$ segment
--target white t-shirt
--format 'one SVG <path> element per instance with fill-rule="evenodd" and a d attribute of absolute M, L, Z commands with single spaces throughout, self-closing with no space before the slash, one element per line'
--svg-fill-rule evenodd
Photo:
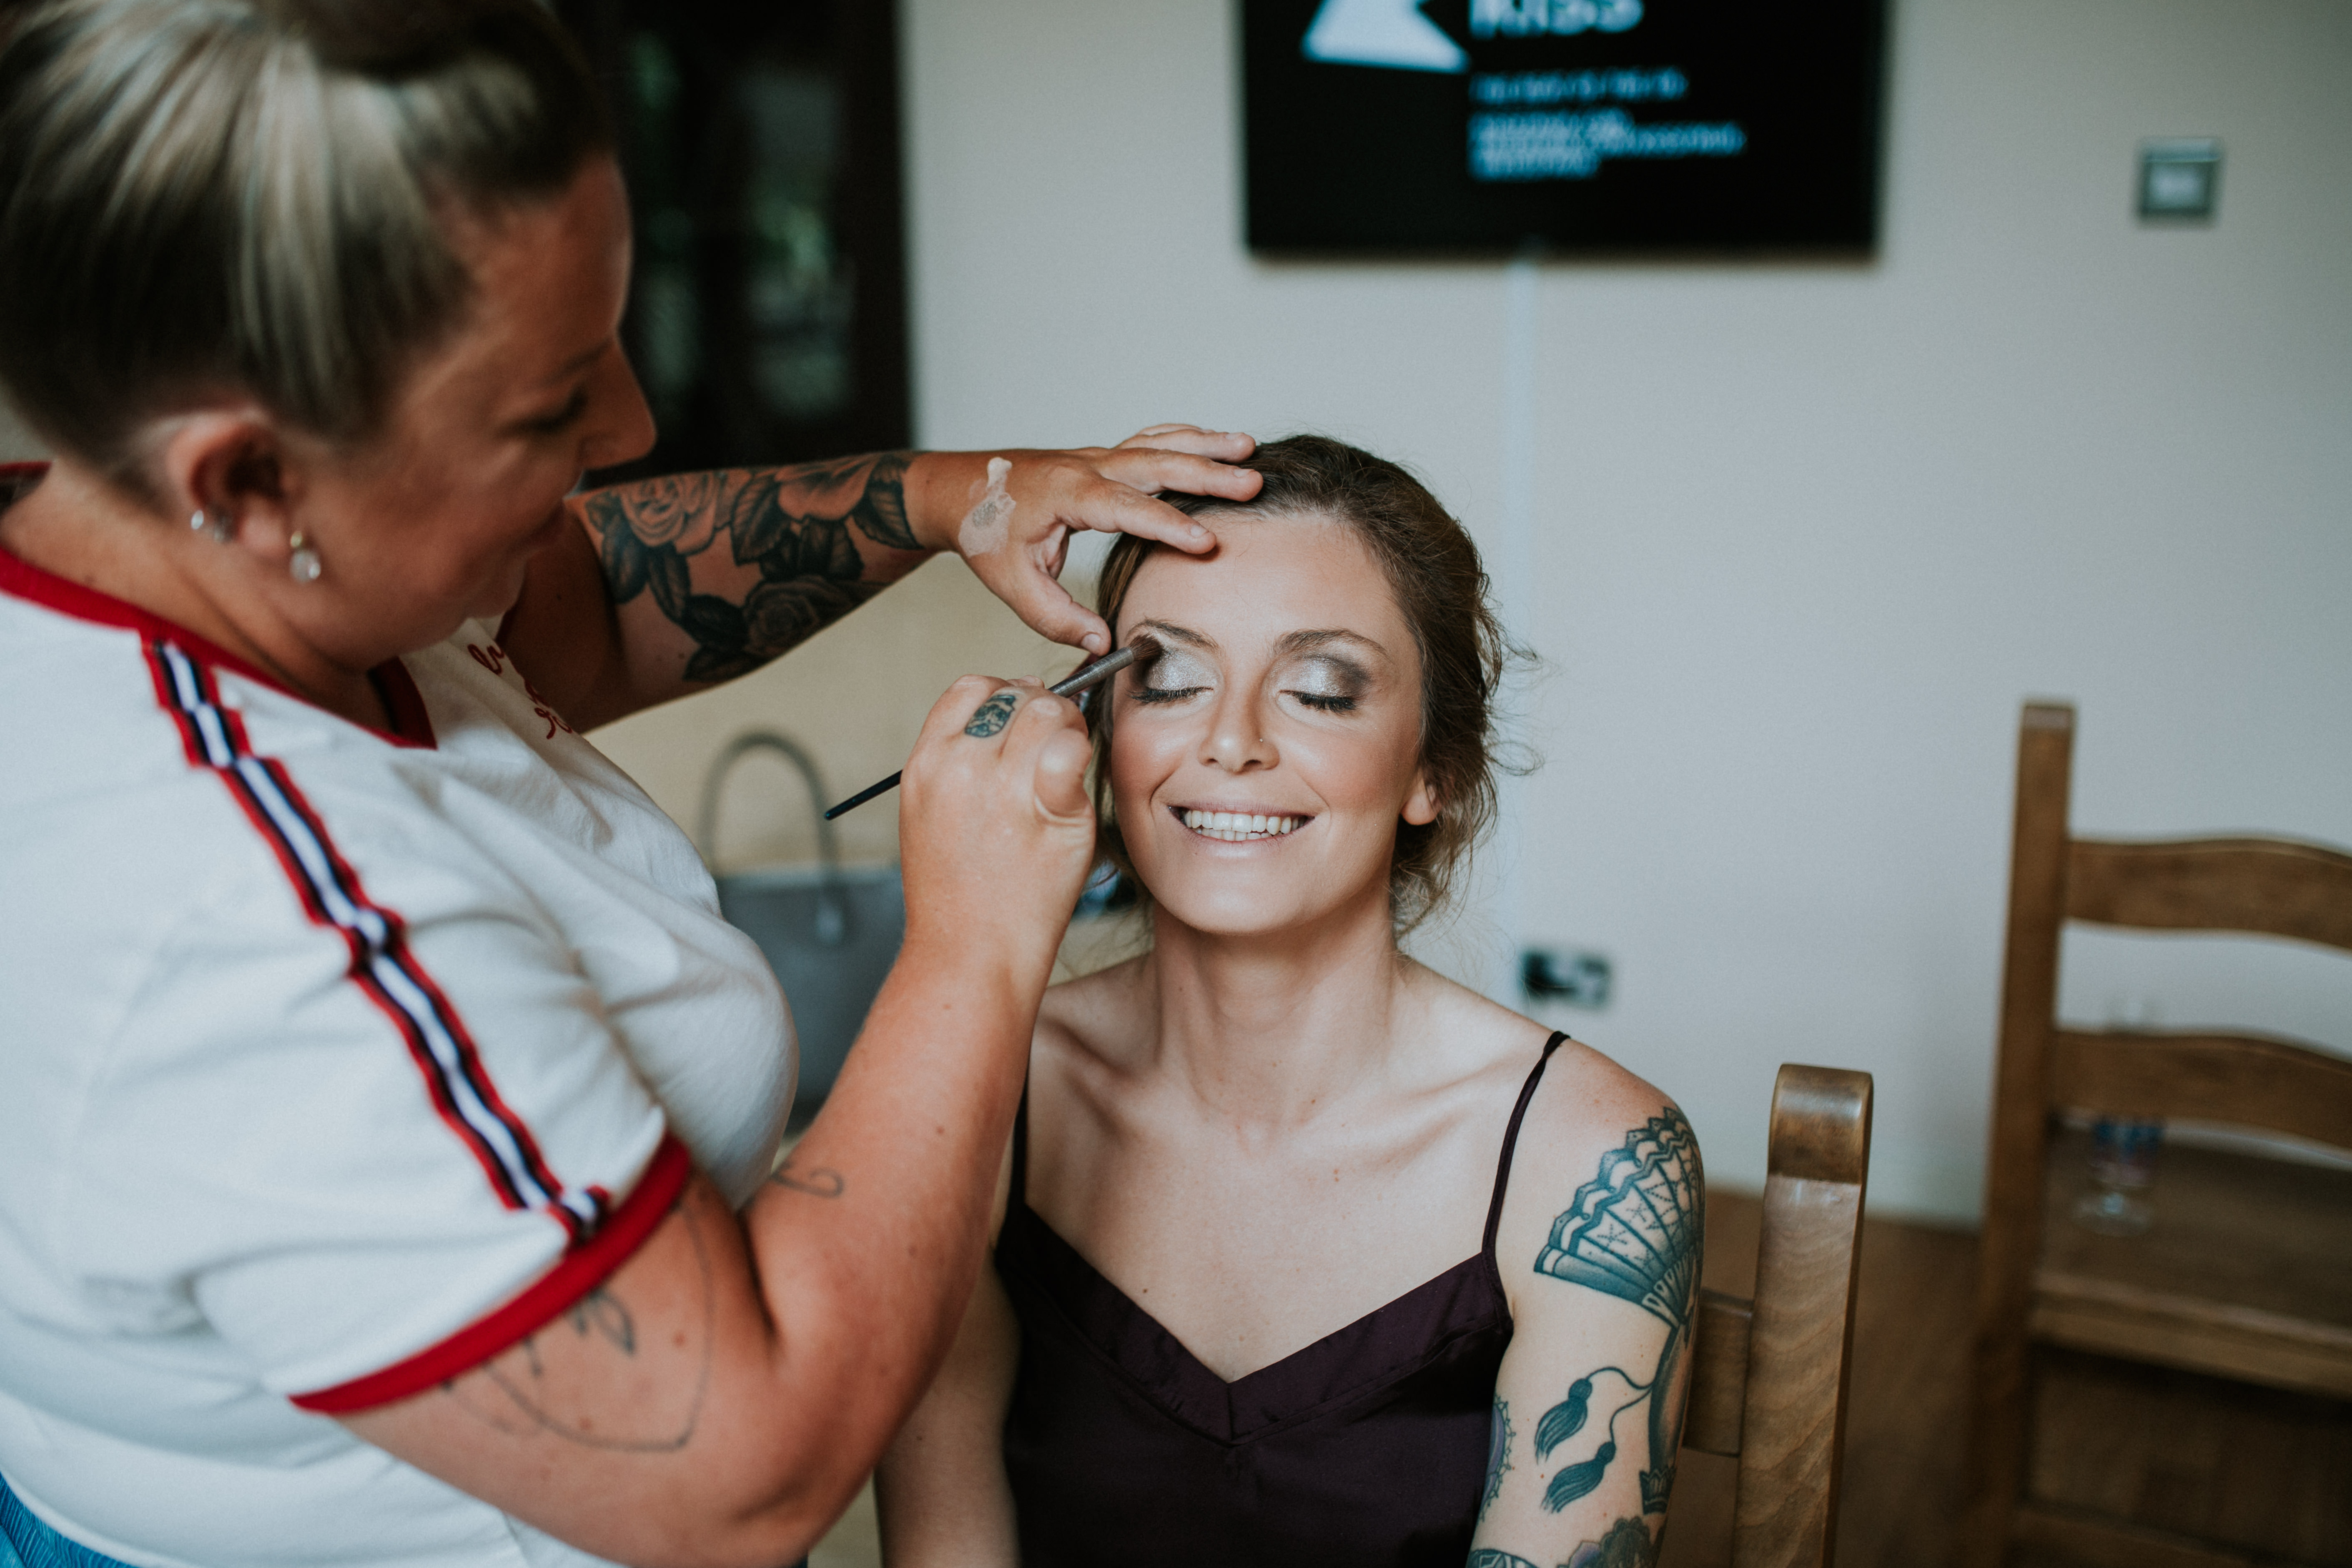
<path fill-rule="evenodd" d="M 757 1190 L 782 1132 L 794 1075 L 789 1015 L 757 947 L 719 918 L 713 886 L 688 840 L 630 781 L 535 698 L 481 622 L 378 673 L 401 733 L 388 736 L 325 713 L 188 633 L 0 554 L 0 1473 L 32 1510 L 71 1538 L 134 1564 L 583 1564 L 595 1561 L 360 1441 L 330 1416 L 422 1391 L 519 1341 L 594 1286 L 661 1221 L 693 1161 L 737 1204 Z"/>

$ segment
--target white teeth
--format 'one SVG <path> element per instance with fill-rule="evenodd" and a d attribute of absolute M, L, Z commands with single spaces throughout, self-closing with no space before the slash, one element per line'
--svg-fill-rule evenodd
<path fill-rule="evenodd" d="M 1187 809 L 1181 813 L 1181 819 L 1190 830 L 1224 841 L 1240 842 L 1285 835 L 1296 829 L 1304 819 L 1284 816 L 1246 813 L 1213 812 Z"/>

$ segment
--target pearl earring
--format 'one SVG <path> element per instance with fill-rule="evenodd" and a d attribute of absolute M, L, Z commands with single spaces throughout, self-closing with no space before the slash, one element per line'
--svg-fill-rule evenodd
<path fill-rule="evenodd" d="M 297 581 L 306 583 L 317 582 L 322 574 L 323 563 L 318 550 L 309 543 L 304 532 L 298 531 L 289 539 L 289 572 Z"/>

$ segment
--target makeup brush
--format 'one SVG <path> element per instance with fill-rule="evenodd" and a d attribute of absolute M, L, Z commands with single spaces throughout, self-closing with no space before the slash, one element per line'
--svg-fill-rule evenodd
<path fill-rule="evenodd" d="M 1065 679 L 1047 688 L 1056 697 L 1074 697 L 1106 680 L 1140 658 L 1158 654 L 1160 645 L 1148 636 L 1139 636 L 1129 645 L 1087 665 Z M 904 776 L 902 772 L 894 773 L 824 812 L 824 820 L 830 821 L 896 787 Z"/>

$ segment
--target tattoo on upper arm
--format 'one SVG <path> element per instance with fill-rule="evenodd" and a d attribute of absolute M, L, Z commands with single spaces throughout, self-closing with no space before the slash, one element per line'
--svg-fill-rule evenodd
<path fill-rule="evenodd" d="M 790 1191 L 824 1198 L 838 1198 L 845 1190 L 845 1180 L 839 1172 L 828 1167 L 816 1167 L 803 1173 L 795 1170 L 792 1159 L 788 1158 L 766 1179 L 772 1184 Z"/>
<path fill-rule="evenodd" d="M 879 592 L 850 529 L 886 549 L 911 552 L 920 548 L 907 521 L 903 488 L 909 454 L 888 453 L 793 468 L 734 469 L 671 476 L 617 486 L 588 498 L 584 513 L 599 538 L 603 568 L 615 606 L 649 591 L 664 616 L 685 631 L 695 646 L 684 673 L 698 682 L 725 680 L 763 665 Z M 694 591 L 689 561 L 709 550 L 723 534 L 736 566 L 756 566 L 760 580 L 738 599 Z"/>
<path fill-rule="evenodd" d="M 1466 1568 L 1537 1568 L 1537 1564 L 1511 1553 L 1492 1548 L 1481 1548 L 1471 1552 Z"/>
<path fill-rule="evenodd" d="M 584 1336 L 593 1329 L 625 1354 L 635 1355 L 635 1331 L 634 1319 L 618 1298 L 610 1293 L 604 1286 L 598 1286 L 567 1310 L 567 1318 L 575 1333 Z"/>
<path fill-rule="evenodd" d="M 1508 1458 L 1510 1446 L 1515 1433 L 1509 1419 L 1507 1402 L 1498 1397 L 1493 1403 L 1490 1445 L 1486 1483 L 1478 1517 L 1482 1522 L 1499 1494 L 1505 1473 L 1511 1468 Z"/>
<path fill-rule="evenodd" d="M 1697 1147 L 1689 1124 L 1671 1105 L 1602 1156 L 1595 1178 L 1580 1187 L 1568 1209 L 1558 1216 L 1534 1266 L 1536 1272 L 1608 1293 L 1643 1308 L 1666 1325 L 1666 1337 L 1650 1380 L 1642 1383 L 1617 1367 L 1603 1367 L 1572 1384 L 1563 1400 L 1544 1414 L 1537 1427 L 1534 1446 L 1539 1461 L 1582 1431 L 1598 1378 L 1622 1379 L 1629 1396 L 1612 1411 L 1592 1458 L 1560 1468 L 1547 1488 L 1543 1506 L 1556 1512 L 1598 1488 L 1616 1452 L 1613 1426 L 1616 1416 L 1638 1404 L 1648 1404 L 1647 1463 L 1639 1477 L 1643 1515 L 1664 1512 L 1674 1480 L 1683 1413 L 1675 1374 L 1690 1326 L 1703 1248 L 1704 1184 Z"/>
<path fill-rule="evenodd" d="M 655 1431 L 631 1433 L 627 1425 L 658 1402 L 640 1400 L 616 1416 L 605 1412 L 567 1415 L 557 1410 L 566 1390 L 550 1385 L 548 1367 L 538 1342 L 545 1328 L 520 1342 L 519 1366 L 510 1354 L 491 1359 L 470 1373 L 443 1383 L 442 1391 L 472 1416 L 497 1430 L 518 1436 L 543 1433 L 587 1448 L 628 1453 L 670 1453 L 684 1449 L 694 1436 L 707 1394 L 714 1352 L 716 1297 L 710 1258 L 698 1226 L 687 1225 L 698 1268 L 701 1321 L 692 1344 L 684 1331 L 674 1336 L 673 1345 L 687 1351 L 694 1380 L 679 1413 L 662 1417 Z M 591 1338 L 635 1361 L 640 1349 L 636 1320 L 608 1282 L 582 1297 L 564 1315 L 578 1339 Z M 610 1425 L 598 1430 L 600 1415 Z"/>

